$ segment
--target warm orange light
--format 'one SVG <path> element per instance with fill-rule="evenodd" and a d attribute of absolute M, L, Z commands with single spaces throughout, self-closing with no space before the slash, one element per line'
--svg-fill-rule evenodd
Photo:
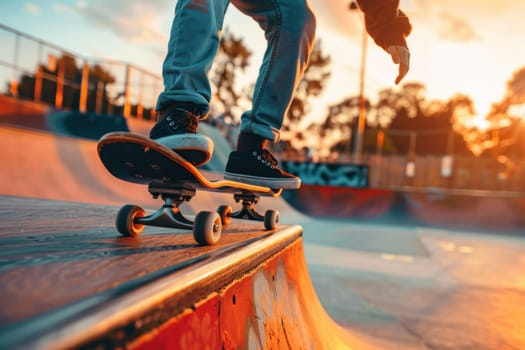
<path fill-rule="evenodd" d="M 521 118 L 521 119 L 525 120 L 525 102 L 524 104 L 518 105 L 513 105 L 509 107 L 508 114 L 509 116 L 517 118 Z"/>
<path fill-rule="evenodd" d="M 474 128 L 479 130 L 480 131 L 486 131 L 491 127 L 491 123 L 486 119 L 486 116 L 482 115 L 477 115 L 465 120 L 465 126 L 468 128 Z"/>

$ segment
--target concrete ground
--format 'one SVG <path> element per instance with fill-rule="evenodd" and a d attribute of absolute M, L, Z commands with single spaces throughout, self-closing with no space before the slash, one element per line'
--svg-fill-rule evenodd
<path fill-rule="evenodd" d="M 525 237 L 402 226 L 392 226 L 313 220 L 305 223 L 305 253 L 312 280 L 322 304 L 336 322 L 378 349 L 525 349 Z"/>

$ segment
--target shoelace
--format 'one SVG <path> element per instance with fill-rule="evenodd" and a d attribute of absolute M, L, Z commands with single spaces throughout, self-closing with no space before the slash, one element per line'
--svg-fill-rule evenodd
<path fill-rule="evenodd" d="M 172 121 L 168 123 L 171 129 L 176 130 L 180 129 L 180 126 L 184 127 L 188 132 L 194 133 L 197 131 L 198 125 L 198 118 L 194 113 L 185 111 L 185 112 L 180 118 L 178 121 Z"/>
<path fill-rule="evenodd" d="M 188 113 L 184 115 L 187 117 L 188 123 L 187 128 L 193 133 L 195 133 L 197 131 L 198 125 L 198 118 L 195 114 L 191 113 Z"/>

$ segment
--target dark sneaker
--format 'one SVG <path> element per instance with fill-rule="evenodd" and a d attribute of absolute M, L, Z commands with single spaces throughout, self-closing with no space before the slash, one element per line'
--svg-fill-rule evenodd
<path fill-rule="evenodd" d="M 150 138 L 180 154 L 182 156 L 196 166 L 203 165 L 209 161 L 213 152 L 213 142 L 209 137 L 196 133 L 199 121 L 199 115 L 182 108 L 175 107 L 159 113 L 157 122 L 150 132 Z"/>
<path fill-rule="evenodd" d="M 268 150 L 262 149 L 250 151 L 235 151 L 230 154 L 226 167 L 224 178 L 230 180 L 277 189 L 277 188 L 290 189 L 297 189 L 301 186 L 301 182 L 300 178 L 285 172 L 279 168 L 277 161 Z"/>

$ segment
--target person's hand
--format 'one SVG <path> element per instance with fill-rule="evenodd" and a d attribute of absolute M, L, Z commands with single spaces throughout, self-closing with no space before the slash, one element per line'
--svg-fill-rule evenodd
<path fill-rule="evenodd" d="M 405 77 L 409 70 L 410 64 L 410 54 L 409 49 L 403 46 L 393 45 L 394 46 L 389 46 L 387 50 L 391 56 L 394 63 L 399 65 L 399 72 L 395 82 L 396 85 Z"/>

